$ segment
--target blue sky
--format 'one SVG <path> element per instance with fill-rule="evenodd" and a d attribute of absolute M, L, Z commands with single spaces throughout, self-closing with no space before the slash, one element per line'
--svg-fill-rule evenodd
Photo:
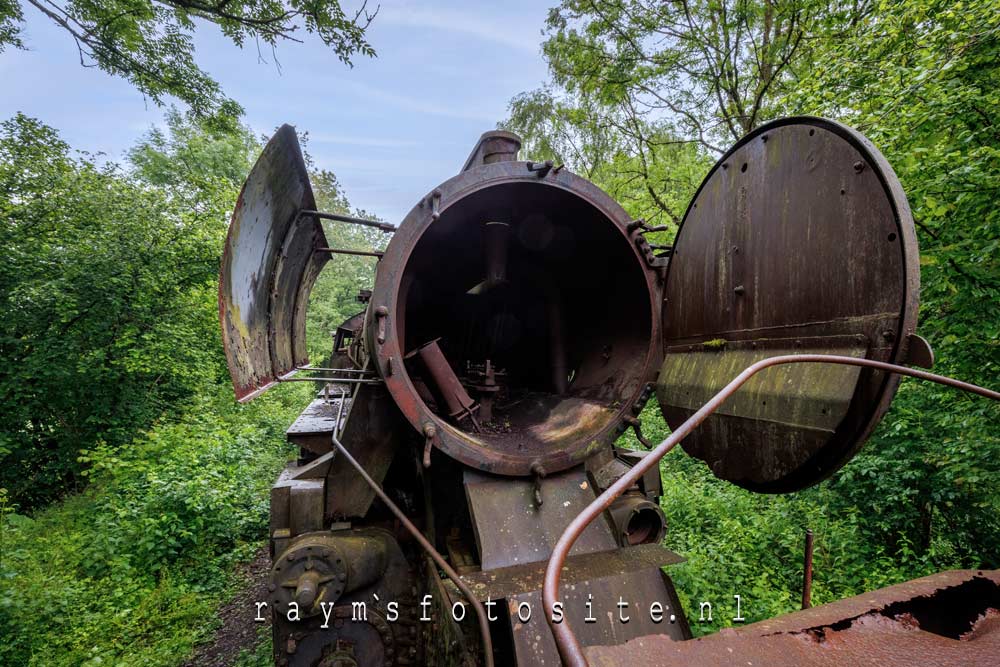
<path fill-rule="evenodd" d="M 550 3 L 525 0 L 490 3 L 384 0 L 367 37 L 379 55 L 374 59 L 358 58 L 351 70 L 317 40 L 279 45 L 280 71 L 267 51 L 267 63 L 259 63 L 254 43 L 241 50 L 206 23 L 195 36 L 198 61 L 246 111 L 245 121 L 260 135 L 287 121 L 310 133 L 309 150 L 318 166 L 336 172 L 353 204 L 397 223 L 424 193 L 458 171 L 478 136 L 505 117 L 511 96 L 543 85 L 548 72 L 540 53 L 541 32 Z M 0 55 L 0 78 L 3 82 L 0 119 L 21 111 L 57 128 L 72 147 L 120 160 L 124 151 L 154 124 L 160 123 L 164 112 L 128 84 L 97 69 L 81 67 L 73 40 L 28 4 L 24 5 L 27 51 L 7 50 Z"/>

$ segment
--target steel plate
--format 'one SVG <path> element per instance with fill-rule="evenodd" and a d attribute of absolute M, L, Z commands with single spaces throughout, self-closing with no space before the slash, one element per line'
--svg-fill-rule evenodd
<path fill-rule="evenodd" d="M 765 357 L 791 353 L 843 354 L 902 364 L 906 342 L 915 329 L 919 287 L 918 251 L 911 214 L 898 180 L 885 159 L 863 136 L 843 125 L 820 118 L 786 118 L 761 127 L 737 143 L 710 171 L 689 207 L 679 231 L 667 277 L 662 310 L 665 360 L 658 382 L 658 396 L 666 421 L 675 428 L 746 366 Z M 898 378 L 877 372 L 818 367 L 775 367 L 750 382 L 681 444 L 691 454 L 706 461 L 718 477 L 759 492 L 788 492 L 814 484 L 838 469 L 856 452 L 886 411 L 898 384 Z"/>
<path fill-rule="evenodd" d="M 233 213 L 220 269 L 219 306 L 224 346 L 236 397 L 243 402 L 255 397 L 286 375 L 308 362 L 305 340 L 305 314 L 310 290 L 329 255 L 315 250 L 327 246 L 319 220 L 299 215 L 299 210 L 315 210 L 315 203 L 302 153 L 293 127 L 284 124 L 268 143 L 246 180 Z"/>

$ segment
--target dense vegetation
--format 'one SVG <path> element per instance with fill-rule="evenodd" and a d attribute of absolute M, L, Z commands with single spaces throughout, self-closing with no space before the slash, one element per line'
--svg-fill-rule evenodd
<path fill-rule="evenodd" d="M 880 148 L 898 173 L 913 209 L 921 250 L 922 287 L 919 331 L 930 340 L 938 356 L 935 371 L 993 387 L 1000 377 L 1000 216 L 996 205 L 1000 167 L 1000 6 L 996 1 L 957 3 L 922 0 L 848 3 L 774 0 L 657 3 L 640 0 L 564 0 L 550 15 L 544 51 L 553 79 L 547 87 L 516 97 L 505 125 L 524 134 L 535 157 L 561 160 L 614 193 L 632 214 L 670 227 L 661 240 L 669 243 L 700 180 L 723 149 L 758 124 L 780 115 L 809 114 L 836 118 L 861 130 Z M 815 600 L 825 601 L 947 567 L 1000 567 L 1000 405 L 936 386 L 904 380 L 888 416 L 863 451 L 835 477 L 814 488 L 785 497 L 754 496 L 713 479 L 706 467 L 675 451 L 664 460 L 665 508 L 670 524 L 666 543 L 690 559 L 672 571 L 686 599 L 732 602 L 731 594 L 743 594 L 743 614 L 751 621 L 796 608 L 800 588 L 803 530 L 811 527 L 817 536 Z M 656 409 L 646 409 L 643 426 L 661 437 L 666 429 Z"/>
<path fill-rule="evenodd" d="M 5 317 L 0 328 L 4 365 L 0 375 L 0 567 L 0 637 L 0 663 L 15 665 L 178 664 L 213 625 L 213 609 L 229 591 L 231 565 L 254 554 L 266 534 L 268 488 L 291 453 L 282 434 L 310 394 L 306 386 L 283 387 L 248 407 L 234 406 L 218 332 L 217 271 L 232 203 L 261 144 L 246 130 L 221 133 L 172 111 L 165 131 L 154 130 L 134 147 L 125 166 L 96 164 L 87 156 L 75 156 L 53 129 L 18 114 L 0 127 L 0 184 L 5 256 L 0 278 Z M 372 264 L 353 260 L 332 265 L 315 289 L 308 324 L 315 355 L 328 354 L 331 330 L 360 307 L 354 299 L 358 283 L 370 282 Z M 314 173 L 316 196 L 329 210 L 347 211 L 350 207 L 333 174 Z M 341 246 L 377 241 L 342 226 L 326 228 L 328 239 Z"/>
<path fill-rule="evenodd" d="M 216 279 L 229 212 L 261 141 L 241 125 L 208 117 L 225 110 L 217 89 L 196 87 L 180 95 L 196 113 L 169 112 L 166 130 L 149 132 L 119 166 L 74 153 L 53 129 L 20 114 L 0 125 L 0 405 L 0 663 L 15 665 L 180 664 L 211 627 L 212 611 L 227 594 L 232 564 L 249 557 L 265 537 L 268 487 L 290 453 L 281 434 L 307 395 L 304 387 L 281 387 L 248 407 L 233 406 L 217 328 Z M 631 0 L 564 0 L 551 14 L 543 50 L 553 74 L 549 86 L 514 98 L 506 125 L 524 134 L 527 156 L 560 160 L 608 190 L 633 214 L 672 227 L 661 239 L 668 243 L 694 190 L 722 149 L 768 118 L 793 113 L 822 114 L 864 130 L 894 165 L 910 198 L 920 237 L 923 290 L 920 329 L 938 351 L 937 371 L 994 387 L 1000 377 L 1000 187 L 1000 4 L 992 0 L 968 4 L 921 0 L 903 3 L 752 0 L 666 3 Z M 814 600 L 819 603 L 952 566 L 1000 567 L 1000 405 L 905 380 L 891 411 L 865 450 L 832 480 L 790 496 L 757 496 L 715 480 L 705 466 L 677 450 L 662 462 L 669 545 L 689 560 L 670 570 L 689 612 L 703 599 L 725 610 L 737 593 L 748 621 L 795 609 L 800 588 L 802 533 L 808 526 L 817 536 Z M 321 277 L 309 303 L 308 344 L 315 359 L 329 352 L 331 330 L 359 310 L 356 289 L 372 285 L 373 262 L 364 258 L 338 258 Z M 324 210 L 353 211 L 334 174 L 313 170 L 313 187 Z M 338 247 L 377 248 L 386 238 L 368 229 L 327 225 L 328 243 Z M 0 2 L 0 44 L 16 44 L 20 5 Z M 652 404 L 642 416 L 647 435 L 662 439 L 667 428 Z M 139 15 L 133 31 L 163 15 Z M 127 42 L 156 56 L 155 44 Z M 717 613 L 709 632 L 733 616 Z"/>

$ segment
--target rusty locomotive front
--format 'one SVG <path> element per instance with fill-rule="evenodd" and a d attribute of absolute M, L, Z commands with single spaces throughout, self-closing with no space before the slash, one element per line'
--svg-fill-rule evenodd
<path fill-rule="evenodd" d="M 656 228 L 632 218 L 607 193 L 558 164 L 519 160 L 520 138 L 502 130 L 483 134 L 459 174 L 426 193 L 398 226 L 317 211 L 295 130 L 284 125 L 272 139 L 246 181 L 234 214 L 221 268 L 220 310 L 226 353 L 238 400 L 250 400 L 278 382 L 309 379 L 321 389 L 287 434 L 300 449 L 271 490 L 269 599 L 276 665 L 320 667 L 407 664 L 559 664 L 563 658 L 548 625 L 565 619 L 594 659 L 633 639 L 655 635 L 678 643 L 692 635 L 665 567 L 682 559 L 662 545 L 667 531 L 658 465 L 639 477 L 578 536 L 562 568 L 559 604 L 542 605 L 544 572 L 559 538 L 578 514 L 648 454 L 615 444 L 629 428 L 645 443 L 637 416 L 654 394 L 670 427 L 678 428 L 746 366 L 780 355 L 831 355 L 891 364 L 930 365 L 931 350 L 915 332 L 919 285 L 916 239 L 906 199 L 891 169 L 875 148 L 850 128 L 822 119 L 793 117 L 762 126 L 736 144 L 711 170 L 691 203 L 671 248 L 647 240 Z M 798 491 L 831 475 L 856 452 L 890 405 L 899 377 L 874 367 L 789 364 L 752 378 L 682 443 L 718 477 L 762 493 Z M 305 349 L 305 314 L 310 290 L 325 263 L 344 251 L 329 247 L 320 220 L 373 226 L 393 235 L 385 251 L 368 253 L 377 264 L 375 284 L 359 293 L 361 312 L 337 328 L 330 363 L 310 366 Z"/>

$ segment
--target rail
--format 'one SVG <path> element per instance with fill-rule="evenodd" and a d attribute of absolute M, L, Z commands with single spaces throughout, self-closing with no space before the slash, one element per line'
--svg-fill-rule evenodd
<path fill-rule="evenodd" d="M 691 432 L 749 379 L 760 371 L 773 366 L 795 363 L 824 363 L 861 366 L 939 383 L 1000 401 L 1000 393 L 954 379 L 889 363 L 836 355 L 782 355 L 758 361 L 743 371 L 621 477 L 575 517 L 556 543 L 546 569 L 542 593 L 544 610 L 551 610 L 558 599 L 560 577 L 567 557 L 574 543 L 591 522 L 605 510 L 626 490 L 635 484 L 639 478 Z M 563 663 L 572 667 L 587 667 L 588 663 L 581 646 L 568 621 L 554 622 L 552 613 L 546 613 L 546 619 L 550 626 Z"/>
<path fill-rule="evenodd" d="M 492 644 L 488 617 L 483 606 L 458 574 L 444 559 L 441 555 L 406 515 L 388 496 L 381 487 L 366 471 L 341 442 L 335 428 L 332 434 L 332 442 L 340 454 L 350 464 L 395 516 L 433 561 L 455 584 L 466 598 L 476 613 L 483 646 L 485 667 L 494 667 Z M 340 411 L 342 411 L 343 400 L 346 396 L 346 390 L 342 394 Z M 342 423 L 338 414 L 337 424 Z"/>

